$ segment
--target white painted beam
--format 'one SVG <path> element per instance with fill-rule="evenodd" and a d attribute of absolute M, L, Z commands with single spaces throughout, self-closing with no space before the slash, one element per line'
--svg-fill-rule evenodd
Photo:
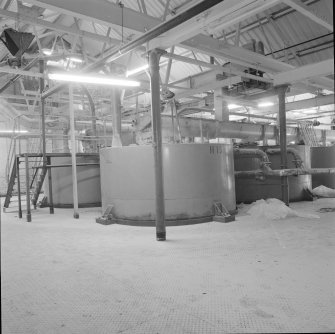
<path fill-rule="evenodd" d="M 162 21 L 156 18 L 136 11 L 126 7 L 124 7 L 122 12 L 121 6 L 105 0 L 58 0 L 27 0 L 26 2 L 61 13 L 73 16 L 78 18 L 108 26 L 115 25 L 123 26 L 129 29 L 140 32 L 144 32 L 152 28 L 162 22 Z M 122 13 L 123 15 L 123 23 L 122 20 Z"/>
<path fill-rule="evenodd" d="M 44 78 L 44 74 L 37 72 L 31 71 L 27 71 L 16 69 L 11 68 L 7 67 L 0 67 L 0 73 L 17 74 L 24 76 L 27 76 L 40 78 Z"/>
<path fill-rule="evenodd" d="M 11 11 L 0 9 L 0 16 L 6 17 L 12 19 L 16 22 L 24 22 L 39 26 L 45 27 L 45 28 L 64 33 L 84 38 L 106 43 L 110 45 L 113 44 L 120 44 L 121 41 L 117 39 L 81 30 L 73 27 L 69 27 L 59 24 L 36 18 L 26 15 L 19 14 Z"/>
<path fill-rule="evenodd" d="M 275 86 L 284 84 L 288 84 L 306 80 L 317 77 L 329 75 L 334 73 L 334 58 L 332 58 L 327 60 L 320 62 L 303 66 L 287 71 L 282 72 L 277 74 L 273 77 Z"/>
<path fill-rule="evenodd" d="M 302 14 L 315 22 L 329 30 L 329 31 L 333 32 L 333 22 L 331 22 L 331 15 L 327 17 L 318 13 L 317 9 L 311 8 L 310 6 L 306 6 L 305 4 L 300 1 L 296 0 L 283 0 L 284 3 Z M 318 4 L 322 6 L 322 1 Z"/>
<path fill-rule="evenodd" d="M 227 43 L 202 34 L 200 34 L 190 39 L 181 43 L 182 47 L 226 60 L 236 64 L 266 72 L 268 74 L 275 74 L 279 72 L 290 71 L 296 68 L 294 66 L 265 56 Z M 312 82 L 308 82 L 316 87 L 328 89 L 334 91 L 334 81 L 328 78 L 321 77 L 319 78 L 313 78 Z"/>
<path fill-rule="evenodd" d="M 190 87 L 186 89 L 174 89 L 175 97 L 178 98 L 182 98 L 201 93 L 218 88 L 239 83 L 243 80 L 240 76 L 233 76 L 223 80 L 217 80 L 216 77 L 217 71 L 210 71 L 208 72 L 204 72 L 198 76 L 192 77 L 190 83 Z"/>
<path fill-rule="evenodd" d="M 286 112 L 289 111 L 298 110 L 302 110 L 326 105 L 330 105 L 335 103 L 334 99 L 334 95 L 332 94 L 333 95 L 318 96 L 314 98 L 307 99 L 291 102 L 285 104 L 285 108 Z M 274 106 L 266 108 L 266 110 L 262 111 L 254 112 L 258 115 L 265 115 L 275 113 L 277 113 L 278 109 L 278 105 L 274 105 Z M 257 109 L 260 110 L 261 108 Z"/>
<path fill-rule="evenodd" d="M 330 95 L 320 96 L 314 98 L 297 101 L 288 103 L 286 103 L 286 108 L 285 106 L 286 111 L 298 110 L 311 108 L 316 107 L 333 104 L 335 103 L 334 99 L 334 95 Z"/>
<path fill-rule="evenodd" d="M 240 10 L 234 10 L 228 15 L 223 16 L 220 20 L 214 22 L 207 27 L 210 32 L 221 31 L 234 25 L 244 21 L 252 16 L 254 16 L 276 5 L 282 1 L 272 0 L 253 0 L 246 4 L 241 4 L 242 6 Z M 240 33 L 243 33 L 243 30 L 241 29 Z M 235 1 L 237 3 L 241 1 Z"/>
<path fill-rule="evenodd" d="M 227 22 L 230 25 L 238 23 L 245 19 L 274 5 L 280 1 L 278 0 L 238 0 L 240 1 L 232 0 L 225 0 L 202 13 L 188 20 L 160 36 L 149 41 L 146 48 L 149 50 L 156 48 L 166 49 L 172 45 L 178 44 L 194 36 L 204 30 L 213 31 L 226 24 Z"/>

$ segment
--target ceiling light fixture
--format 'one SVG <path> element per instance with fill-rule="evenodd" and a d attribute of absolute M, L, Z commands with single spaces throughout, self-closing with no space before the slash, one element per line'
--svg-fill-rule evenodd
<path fill-rule="evenodd" d="M 269 101 L 268 102 L 264 102 L 258 103 L 258 107 L 269 107 L 274 105 L 274 103 Z"/>
<path fill-rule="evenodd" d="M 83 60 L 81 58 L 75 57 L 68 57 L 67 59 L 73 62 L 79 63 L 83 63 Z"/>
<path fill-rule="evenodd" d="M 47 56 L 53 55 L 52 54 L 52 50 L 48 49 L 42 49 L 43 54 Z"/>
<path fill-rule="evenodd" d="M 229 110 L 234 109 L 241 108 L 241 106 L 240 105 L 232 104 L 228 104 L 228 108 Z"/>
<path fill-rule="evenodd" d="M 28 133 L 28 131 L 26 130 L 13 130 L 15 131 L 11 130 L 0 130 L 0 133 L 13 133 L 11 134 L 20 133 Z"/>
<path fill-rule="evenodd" d="M 148 69 L 149 67 L 149 65 L 147 64 L 145 65 L 144 65 L 140 67 L 134 69 L 126 72 L 126 76 L 128 77 L 130 76 L 138 73 Z"/>
<path fill-rule="evenodd" d="M 114 85 L 121 86 L 136 87 L 140 86 L 140 82 L 125 79 L 113 78 L 100 75 L 91 76 L 91 75 L 72 74 L 64 73 L 51 73 L 49 74 L 48 75 L 49 79 L 53 80 L 80 83 L 85 83 L 103 85 Z"/>

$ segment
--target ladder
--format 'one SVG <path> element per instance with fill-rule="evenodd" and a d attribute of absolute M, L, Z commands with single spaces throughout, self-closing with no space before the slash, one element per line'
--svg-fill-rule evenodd
<path fill-rule="evenodd" d="M 41 171 L 39 174 L 34 191 L 31 198 L 31 201 L 34 206 L 35 209 L 38 201 L 39 194 L 40 195 L 47 171 L 47 168 L 43 167 L 42 169 L 41 167 Z M 37 167 L 35 170 L 36 176 L 38 172 L 38 171 Z"/>
<path fill-rule="evenodd" d="M 26 168 L 20 168 L 20 164 L 23 163 L 22 159 L 23 155 L 17 154 L 14 158 L 11 169 L 4 203 L 3 207 L 4 211 L 10 207 L 13 207 L 13 203 L 17 202 L 21 200 L 23 201 L 23 195 L 30 196 L 31 190 L 30 181 L 27 185 L 27 177 L 26 172 L 27 172 Z M 29 180 L 34 170 L 30 164 L 28 171 L 29 177 L 28 175 Z M 19 198 L 17 200 L 13 200 L 12 197 L 17 194 Z M 19 206 L 19 213 L 20 211 L 20 204 Z"/>

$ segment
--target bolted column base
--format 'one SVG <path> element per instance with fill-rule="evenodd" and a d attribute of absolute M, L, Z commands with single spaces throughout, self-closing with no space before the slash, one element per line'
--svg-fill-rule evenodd
<path fill-rule="evenodd" d="M 166 239 L 166 232 L 156 232 L 156 237 L 157 241 L 165 241 Z"/>

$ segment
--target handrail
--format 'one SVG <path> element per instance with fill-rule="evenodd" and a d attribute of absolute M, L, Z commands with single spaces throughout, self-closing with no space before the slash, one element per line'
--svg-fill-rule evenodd
<path fill-rule="evenodd" d="M 7 181 L 8 184 L 9 182 L 9 180 L 11 171 L 15 157 L 16 153 L 16 135 L 15 137 L 16 123 L 14 119 L 13 132 L 12 130 L 13 135 L 11 137 L 10 145 L 7 156 L 6 166 L 5 170 Z"/>

